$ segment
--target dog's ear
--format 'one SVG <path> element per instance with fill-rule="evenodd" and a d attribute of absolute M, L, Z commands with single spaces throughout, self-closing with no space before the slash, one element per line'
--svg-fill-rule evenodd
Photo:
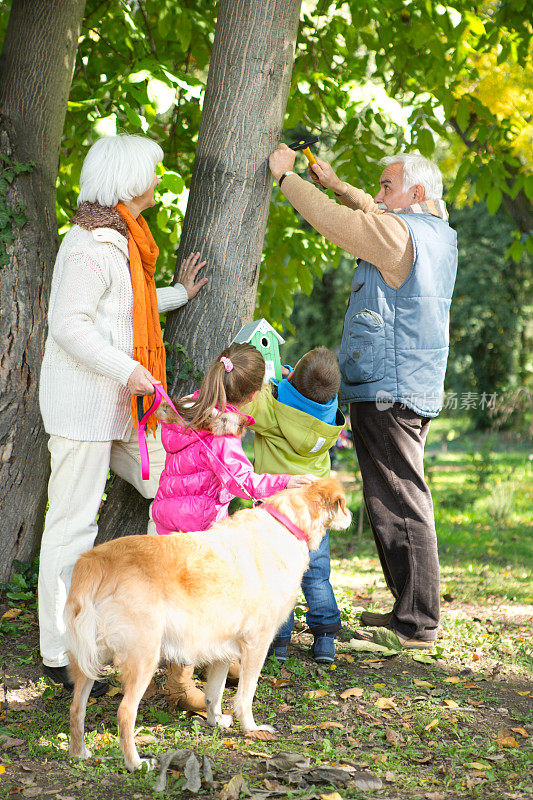
<path fill-rule="evenodd" d="M 328 478 L 319 480 L 308 487 L 308 493 L 313 501 L 322 507 L 332 518 L 340 510 L 346 513 L 346 497 L 340 482 L 333 478 Z"/>
<path fill-rule="evenodd" d="M 163 401 L 156 410 L 155 413 L 156 416 L 160 421 L 171 424 L 184 424 L 183 422 L 167 402 Z"/>

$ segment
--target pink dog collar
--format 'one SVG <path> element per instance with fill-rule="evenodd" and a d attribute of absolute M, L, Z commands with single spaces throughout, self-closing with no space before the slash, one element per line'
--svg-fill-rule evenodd
<path fill-rule="evenodd" d="M 269 504 L 263 503 L 260 507 L 276 519 L 282 524 L 298 539 L 308 544 L 308 538 L 306 533 L 295 525 L 288 517 L 273 506 Z"/>

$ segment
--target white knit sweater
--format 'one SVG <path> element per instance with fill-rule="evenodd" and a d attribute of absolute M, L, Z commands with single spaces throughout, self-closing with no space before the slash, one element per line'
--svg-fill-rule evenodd
<path fill-rule="evenodd" d="M 54 269 L 48 315 L 48 332 L 40 378 L 40 408 L 47 433 L 82 441 L 106 441 L 128 438 L 131 432 L 130 395 L 126 387 L 129 378 L 138 363 L 133 358 L 133 298 L 126 238 L 112 228 L 100 228 L 90 231 L 74 225 L 65 236 L 58 253 Z M 166 288 L 157 289 L 159 312 L 165 312 L 178 308 L 187 302 L 187 292 L 180 283 Z"/>

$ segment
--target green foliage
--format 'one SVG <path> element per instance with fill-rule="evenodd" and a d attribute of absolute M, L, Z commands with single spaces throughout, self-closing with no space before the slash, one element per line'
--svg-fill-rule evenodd
<path fill-rule="evenodd" d="M 457 280 L 451 310 L 450 356 L 446 385 L 446 390 L 461 393 L 467 391 L 475 392 L 479 397 L 530 384 L 533 367 L 530 358 L 530 346 L 527 326 L 533 302 L 531 275 L 532 258 L 526 254 L 518 264 L 504 255 L 511 239 L 512 226 L 502 210 L 490 219 L 480 204 L 451 212 L 451 224 L 458 230 L 459 264 Z M 488 406 L 478 403 L 472 411 L 478 423 L 485 427 L 491 422 Z"/>
<path fill-rule="evenodd" d="M 514 214 L 513 203 L 522 196 L 531 201 L 533 184 L 530 172 L 531 128 L 527 111 L 527 80 L 531 70 L 530 31 L 524 0 L 479 6 L 474 0 L 454 0 L 445 6 L 421 0 L 332 0 L 304 3 L 285 123 L 284 141 L 310 130 L 319 136 L 318 154 L 333 161 L 342 178 L 370 190 L 377 182 L 380 157 L 400 149 L 416 149 L 428 156 L 436 156 L 446 169 L 451 198 L 484 200 L 492 214 L 504 205 Z M 58 183 L 58 218 L 63 232 L 74 209 L 83 155 L 98 136 L 118 130 L 147 133 L 161 143 L 165 153 L 159 206 L 146 213 L 160 247 L 158 282 L 167 284 L 174 272 L 175 258 L 190 181 L 217 12 L 216 4 L 202 0 L 188 6 L 175 0 L 145 0 L 141 2 L 88 0 L 62 142 Z M 258 312 L 279 327 L 290 317 L 295 292 L 312 293 L 325 268 L 338 265 L 341 254 L 302 222 L 275 190 L 265 243 L 264 262 L 259 281 Z M 509 257 L 519 262 L 533 247 L 522 221 L 514 239 L 507 244 Z M 0 35 L 5 28 L 9 7 L 0 7 Z M 296 170 L 307 168 L 302 155 L 298 156 Z"/>
<path fill-rule="evenodd" d="M 8 203 L 7 196 L 9 187 L 15 180 L 18 175 L 31 172 L 35 166 L 33 162 L 22 163 L 12 158 L 5 153 L 0 153 L 0 268 L 9 264 L 9 256 L 6 248 L 14 241 L 13 224 L 21 228 L 27 223 L 24 206 L 18 202 L 14 205 Z"/>
<path fill-rule="evenodd" d="M 192 379 L 198 383 L 203 379 L 203 372 L 196 369 L 191 357 L 188 354 L 184 346 L 178 343 L 174 344 L 165 341 L 166 355 L 166 369 L 168 385 L 171 386 L 177 381 L 181 381 L 186 382 Z"/>

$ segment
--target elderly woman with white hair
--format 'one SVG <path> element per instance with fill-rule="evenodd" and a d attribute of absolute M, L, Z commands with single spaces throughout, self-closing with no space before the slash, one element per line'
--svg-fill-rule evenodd
<path fill-rule="evenodd" d="M 39 580 L 39 609 L 40 641 L 44 675 L 71 689 L 64 638 L 63 612 L 73 567 L 79 555 L 93 546 L 97 533 L 97 518 L 110 468 L 133 485 L 145 498 L 154 498 L 166 456 L 158 436 L 147 436 L 151 468 L 150 481 L 142 480 L 136 429 L 135 395 L 152 395 L 154 383 L 166 385 L 164 344 L 158 314 L 180 308 L 197 294 L 207 279 L 195 280 L 202 265 L 199 252 L 193 253 L 183 262 L 176 285 L 156 289 L 154 279 L 158 248 L 141 213 L 155 204 L 154 191 L 160 181 L 155 171 L 164 154 L 158 143 L 137 134 L 101 138 L 89 150 L 82 166 L 77 211 L 59 249 L 54 269 L 49 306 L 48 331 L 40 380 L 40 406 L 51 454 L 49 504 L 41 546 Z M 106 683 L 95 682 L 91 694 L 97 696 L 107 691 Z"/>

